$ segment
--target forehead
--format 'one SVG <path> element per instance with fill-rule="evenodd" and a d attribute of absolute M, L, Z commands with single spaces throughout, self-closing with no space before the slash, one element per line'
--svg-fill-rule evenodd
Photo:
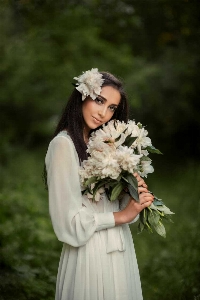
<path fill-rule="evenodd" d="M 107 100 L 108 104 L 113 104 L 118 105 L 120 101 L 121 97 L 121 96 L 118 90 L 117 90 L 111 86 L 103 86 L 100 95 Z"/>

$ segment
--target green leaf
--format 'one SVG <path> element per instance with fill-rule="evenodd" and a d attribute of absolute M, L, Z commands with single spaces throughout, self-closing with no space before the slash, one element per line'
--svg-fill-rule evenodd
<path fill-rule="evenodd" d="M 112 189 L 111 198 L 110 196 L 110 201 L 115 201 L 118 197 L 122 190 L 123 190 L 124 186 L 122 183 L 123 182 L 118 182 L 116 186 Z"/>
<path fill-rule="evenodd" d="M 106 189 L 105 187 L 105 192 L 107 196 L 108 200 L 110 200 L 112 189 L 111 187 L 107 187 Z"/>
<path fill-rule="evenodd" d="M 130 147 L 134 142 L 137 138 L 138 137 L 131 137 L 131 135 L 128 135 L 125 140 L 123 144 L 125 146 Z"/>
<path fill-rule="evenodd" d="M 126 177 L 130 185 L 132 185 L 132 187 L 134 187 L 137 192 L 138 189 L 138 182 L 134 175 L 130 174 L 132 173 L 127 173 Z"/>
<path fill-rule="evenodd" d="M 157 209 L 158 210 L 164 213 L 165 214 L 170 214 L 168 215 L 174 214 L 167 206 L 163 205 L 162 206 L 158 206 Z"/>
<path fill-rule="evenodd" d="M 122 179 L 126 182 L 128 183 L 128 179 L 124 176 L 122 176 Z"/>
<path fill-rule="evenodd" d="M 128 128 L 124 128 L 126 129 L 122 132 L 125 134 Z"/>
<path fill-rule="evenodd" d="M 165 204 L 159 199 L 155 197 L 154 201 L 153 202 L 154 205 L 157 206 L 161 206 Z"/>
<path fill-rule="evenodd" d="M 91 177 L 84 183 L 84 186 L 88 186 L 91 185 L 91 184 L 96 182 L 97 181 L 97 177 L 93 177 L 95 176 Z"/>
<path fill-rule="evenodd" d="M 142 156 L 141 159 L 141 161 L 151 161 L 151 159 L 150 158 L 146 156 Z"/>
<path fill-rule="evenodd" d="M 164 226 L 160 221 L 155 225 L 153 225 L 155 229 L 156 232 L 160 235 L 165 238 L 166 236 L 166 231 Z"/>
<path fill-rule="evenodd" d="M 140 221 L 144 226 L 147 221 L 148 213 L 148 212 L 146 208 L 144 209 L 140 212 L 139 218 L 140 216 Z"/>
<path fill-rule="evenodd" d="M 95 185 L 92 191 L 93 197 L 93 201 L 95 198 L 95 196 L 98 190 L 102 187 L 107 183 L 107 178 L 102 180 L 101 180 L 95 184 Z"/>
<path fill-rule="evenodd" d="M 171 223 L 174 223 L 172 219 L 171 220 L 171 215 L 165 215 L 161 218 L 164 220 Z"/>
<path fill-rule="evenodd" d="M 151 227 L 151 224 L 149 224 L 148 219 L 149 213 L 150 213 L 148 209 L 149 208 L 147 208 L 143 209 L 140 213 L 139 218 L 140 221 L 139 222 L 138 229 L 139 233 L 143 231 L 144 229 L 152 233 L 153 233 L 153 231 Z"/>
<path fill-rule="evenodd" d="M 113 124 L 115 129 L 117 129 L 116 124 L 117 123 L 116 119 L 115 119 Z"/>
<path fill-rule="evenodd" d="M 144 229 L 145 226 L 144 225 L 142 222 L 139 222 L 138 227 L 138 233 L 141 233 Z"/>
<path fill-rule="evenodd" d="M 153 233 L 153 232 L 152 228 L 148 222 L 146 222 L 145 225 L 144 229 L 145 229 L 151 233 Z"/>
<path fill-rule="evenodd" d="M 121 137 L 121 133 L 115 140 L 115 142 L 119 141 Z"/>
<path fill-rule="evenodd" d="M 148 216 L 148 220 L 151 225 L 156 226 L 158 223 L 160 219 L 160 214 L 156 211 L 155 210 L 150 212 L 149 210 Z"/>
<path fill-rule="evenodd" d="M 101 181 L 97 183 L 96 183 L 92 191 L 93 193 L 93 195 L 97 193 L 96 192 L 106 183 Z"/>
<path fill-rule="evenodd" d="M 137 127 L 138 125 L 139 129 L 142 129 L 143 126 L 142 125 L 139 121 L 137 124 Z"/>
<path fill-rule="evenodd" d="M 119 182 L 121 180 L 122 176 L 121 173 L 117 178 L 116 180 Z"/>
<path fill-rule="evenodd" d="M 130 194 L 133 199 L 138 202 L 139 202 L 139 196 L 137 191 L 131 184 L 127 184 L 129 185 L 127 186 Z"/>
<path fill-rule="evenodd" d="M 108 181 L 106 183 L 107 186 L 112 187 L 113 187 L 117 184 L 118 180 L 116 179 Z"/>
<path fill-rule="evenodd" d="M 160 152 L 161 151 L 157 149 L 153 146 L 149 146 L 145 149 L 151 153 L 162 154 L 164 153 Z"/>

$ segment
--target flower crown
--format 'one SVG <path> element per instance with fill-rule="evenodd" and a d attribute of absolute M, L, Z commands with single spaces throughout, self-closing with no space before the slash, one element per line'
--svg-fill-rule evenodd
<path fill-rule="evenodd" d="M 102 79 L 102 74 L 100 73 L 99 72 L 97 68 L 91 68 L 93 69 L 83 72 L 83 74 L 82 75 L 72 78 L 78 81 L 79 82 L 74 85 L 76 85 L 76 89 L 82 94 L 82 101 L 84 101 L 87 96 L 90 96 L 94 101 L 99 94 L 100 96 L 101 90 L 102 85 L 104 81 L 103 77 Z"/>

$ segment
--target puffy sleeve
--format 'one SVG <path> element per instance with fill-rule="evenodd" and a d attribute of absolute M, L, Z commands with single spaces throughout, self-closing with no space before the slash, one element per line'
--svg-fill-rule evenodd
<path fill-rule="evenodd" d="M 114 227 L 115 223 L 113 212 L 99 213 L 94 213 L 86 207 L 82 205 L 82 197 L 79 176 L 79 166 L 74 146 L 70 138 L 68 137 L 57 135 L 51 142 L 49 146 L 45 160 L 47 174 L 47 178 L 49 197 L 49 211 L 55 233 L 59 240 L 72 246 L 77 247 L 84 245 L 96 231 Z"/>

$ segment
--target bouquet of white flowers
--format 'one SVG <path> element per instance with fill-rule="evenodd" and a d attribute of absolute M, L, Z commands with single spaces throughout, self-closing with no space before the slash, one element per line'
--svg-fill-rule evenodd
<path fill-rule="evenodd" d="M 154 153 L 161 154 L 161 152 L 153 146 L 147 132 L 141 123 L 135 123 L 135 121 L 129 120 L 128 123 L 122 122 L 116 120 L 112 120 L 100 129 L 92 133 L 89 140 L 87 152 L 88 152 L 89 156 L 87 160 L 83 161 L 82 166 L 80 169 L 80 175 L 83 192 L 94 201 L 99 201 L 101 192 L 106 193 L 110 201 L 114 201 L 119 198 L 120 194 L 127 191 L 137 202 L 139 200 L 137 179 L 132 175 L 136 172 L 143 177 L 147 177 L 147 173 L 152 173 L 154 170 L 151 164 L 151 160 L 148 156 L 149 152 Z M 171 221 L 170 215 L 173 214 L 164 204 L 161 199 L 158 199 L 154 194 L 155 199 L 151 206 L 146 208 L 140 213 L 139 224 L 139 232 L 142 232 L 144 228 L 152 232 L 153 227 L 157 233 L 164 237 L 166 236 L 165 228 L 161 220 L 167 220 Z"/>

